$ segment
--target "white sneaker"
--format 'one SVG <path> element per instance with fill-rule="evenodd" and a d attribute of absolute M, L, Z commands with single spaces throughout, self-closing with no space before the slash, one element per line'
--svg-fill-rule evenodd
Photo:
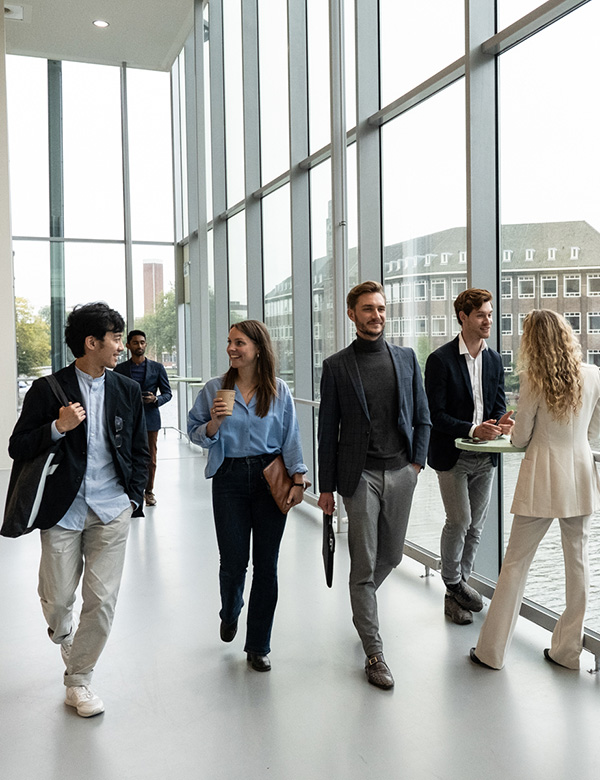
<path fill-rule="evenodd" d="M 76 708 L 77 714 L 83 717 L 90 717 L 104 712 L 104 705 L 102 701 L 92 690 L 88 685 L 67 687 L 66 692 L 65 704 Z"/>

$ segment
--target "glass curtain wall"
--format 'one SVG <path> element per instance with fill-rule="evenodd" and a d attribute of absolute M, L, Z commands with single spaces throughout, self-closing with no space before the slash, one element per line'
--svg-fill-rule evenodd
<path fill-rule="evenodd" d="M 598 237 L 598 196 L 593 184 L 599 161 L 594 138 L 598 58 L 591 36 L 598 27 L 598 2 L 562 4 L 549 26 L 547 4 L 506 0 L 428 0 L 420 4 L 403 0 L 290 0 L 275 11 L 263 0 L 204 1 L 197 10 L 210 8 L 210 105 L 213 113 L 223 107 L 224 128 L 212 117 L 212 201 L 206 227 L 214 262 L 214 300 L 231 302 L 215 311 L 215 331 L 223 333 L 237 314 L 268 320 L 278 348 L 281 373 L 294 385 L 300 414 L 307 403 L 318 405 L 321 362 L 352 339 L 345 316 L 346 287 L 368 277 L 384 282 L 388 301 L 388 340 L 414 348 L 422 366 L 429 352 L 458 333 L 452 302 L 468 285 L 486 286 L 495 294 L 496 330 L 490 342 L 502 352 L 510 403 L 515 404 L 517 389 L 515 368 L 523 315 L 534 306 L 547 305 L 563 312 L 581 336 L 586 359 L 600 363 L 600 267 Z M 429 468 L 421 478 L 408 537 L 437 559 L 443 515 L 435 474 Z M 490 512 L 486 532 L 496 553 L 476 561 L 477 573 L 494 581 L 503 552 L 516 466 L 506 459 L 500 496 Z M 543 571 L 545 588 L 529 595 L 560 610 L 563 586 L 554 577 L 555 561 Z M 307 463 L 317 463 L 311 410 L 309 427 L 302 430 Z M 255 175 L 252 149 L 260 150 L 260 175 Z M 599 599 L 590 608 L 590 622 L 598 621 Z M 258 302 L 251 286 L 261 280 L 263 296 Z M 262 204 L 259 230 L 254 217 L 256 202 Z M 550 541 L 550 561 L 557 559 L 556 540 Z M 531 11 L 526 22 L 504 29 Z"/>
<path fill-rule="evenodd" d="M 34 378 L 63 366 L 70 358 L 63 345 L 64 316 L 76 305 L 102 299 L 122 313 L 129 327 L 141 327 L 150 333 L 151 355 L 174 368 L 177 360 L 174 285 L 172 143 L 170 112 L 170 74 L 147 72 L 105 66 L 10 56 L 8 60 L 8 105 L 12 216 L 17 318 L 18 364 L 21 397 Z M 131 177 L 125 182 L 124 160 Z M 127 280 L 133 280 L 128 295 Z"/>

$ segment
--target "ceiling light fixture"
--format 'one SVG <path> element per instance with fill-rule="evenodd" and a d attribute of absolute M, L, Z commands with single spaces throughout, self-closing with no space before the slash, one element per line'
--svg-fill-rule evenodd
<path fill-rule="evenodd" d="M 93 22 L 94 26 L 101 28 L 106 28 L 110 25 L 107 21 L 101 20 L 96 20 Z"/>

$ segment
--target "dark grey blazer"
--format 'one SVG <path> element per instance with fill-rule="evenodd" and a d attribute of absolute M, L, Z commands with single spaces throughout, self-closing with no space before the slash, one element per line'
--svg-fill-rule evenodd
<path fill-rule="evenodd" d="M 352 496 L 357 487 L 365 464 L 370 433 L 370 419 L 366 400 L 353 346 L 351 345 L 326 359 L 323 364 L 318 432 L 319 492 L 338 492 L 343 496 Z M 411 463 L 425 464 L 431 423 L 419 366 L 414 351 L 409 348 L 392 345 L 386 342 L 396 372 L 399 408 L 398 428 L 406 444 L 407 455 Z"/>
<path fill-rule="evenodd" d="M 454 443 L 456 438 L 468 436 L 472 425 L 474 410 L 472 387 L 465 359 L 459 352 L 458 336 L 430 354 L 427 360 L 425 372 L 425 384 L 433 426 L 429 445 L 428 464 L 437 471 L 447 471 L 455 465 L 460 454 Z M 506 404 L 504 388 L 504 373 L 501 356 L 489 347 L 482 352 L 483 420 L 493 419 L 497 421 L 506 411 Z M 492 461 L 496 466 L 498 455 L 492 455 Z"/>

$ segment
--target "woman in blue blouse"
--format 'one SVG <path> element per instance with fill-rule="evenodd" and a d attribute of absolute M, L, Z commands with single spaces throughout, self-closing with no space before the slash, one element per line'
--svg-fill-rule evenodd
<path fill-rule="evenodd" d="M 188 417 L 188 434 L 193 442 L 209 450 L 205 476 L 212 479 L 213 510 L 220 556 L 221 639 L 229 643 L 236 635 L 239 616 L 243 605 L 243 593 L 252 537 L 253 576 L 248 609 L 245 651 L 252 668 L 258 671 L 270 671 L 270 639 L 277 598 L 277 561 L 286 519 L 271 496 L 262 472 L 277 454 L 281 454 L 293 484 L 288 497 L 289 506 L 301 503 L 306 469 L 303 462 L 297 421 L 290 391 L 285 382 L 275 376 L 275 358 L 269 334 L 263 323 L 249 319 L 230 328 L 227 345 L 230 367 L 223 377 L 211 379 L 199 394 Z M 227 417 L 227 403 L 215 396 L 219 388 L 236 390 L 233 414 Z"/>

